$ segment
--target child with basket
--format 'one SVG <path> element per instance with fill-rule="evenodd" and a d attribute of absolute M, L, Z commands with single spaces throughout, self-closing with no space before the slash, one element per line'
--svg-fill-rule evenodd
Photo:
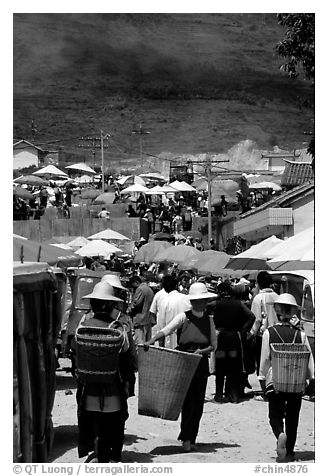
<path fill-rule="evenodd" d="M 259 375 L 260 385 L 268 400 L 269 414 L 269 421 L 274 434 L 277 439 L 277 462 L 288 462 L 295 461 L 294 447 L 296 442 L 298 425 L 302 399 L 306 384 L 308 378 L 312 387 L 314 383 L 314 364 L 311 349 L 307 338 L 304 332 L 295 328 L 291 322 L 298 308 L 296 300 L 291 294 L 283 293 L 276 298 L 274 306 L 279 322 L 265 330 L 263 334 Z"/>

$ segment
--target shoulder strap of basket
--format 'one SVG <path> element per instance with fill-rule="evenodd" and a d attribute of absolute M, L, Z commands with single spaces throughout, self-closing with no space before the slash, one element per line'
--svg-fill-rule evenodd
<path fill-rule="evenodd" d="M 295 332 L 292 343 L 295 343 L 298 331 L 296 329 Z"/>
<path fill-rule="evenodd" d="M 280 339 L 282 343 L 286 343 L 285 342 L 282 338 L 277 329 L 275 326 L 273 326 L 271 327 L 273 331 L 277 334 Z M 296 330 L 294 335 L 292 343 L 294 344 L 295 343 L 298 331 Z"/>
<path fill-rule="evenodd" d="M 272 330 L 275 331 L 275 332 L 278 336 L 282 343 L 286 342 L 282 339 L 282 338 L 280 334 L 277 330 L 275 326 L 272 326 Z M 294 338 L 295 340 L 295 335 Z"/>
<path fill-rule="evenodd" d="M 118 323 L 122 330 L 122 341 L 120 346 L 119 353 L 121 352 L 123 348 L 125 343 L 125 339 L 126 337 L 124 332 L 124 328 L 123 324 L 119 321 L 119 319 L 121 315 L 121 311 L 119 311 L 117 318 L 109 324 L 108 328 L 112 328 L 115 324 L 116 326 Z"/>

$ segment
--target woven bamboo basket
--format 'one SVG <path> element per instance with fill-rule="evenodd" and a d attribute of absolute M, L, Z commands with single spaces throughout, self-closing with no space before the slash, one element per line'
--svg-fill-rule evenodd
<path fill-rule="evenodd" d="M 276 391 L 291 393 L 303 393 L 305 389 L 308 364 L 310 353 L 308 349 L 304 344 L 288 343 L 276 343 L 271 345 L 272 376 L 273 380 L 273 386 Z"/>
<path fill-rule="evenodd" d="M 123 333 L 121 329 L 92 327 L 79 327 L 76 333 L 77 353 L 76 357 L 77 374 L 80 379 L 85 382 L 91 383 L 95 382 L 100 383 L 105 383 L 110 382 L 112 375 L 118 370 L 119 354 L 123 344 Z"/>
<path fill-rule="evenodd" d="M 150 416 L 168 420 L 177 420 L 181 411 L 184 400 L 195 372 L 202 357 L 198 354 L 188 353 L 164 348 L 160 347 L 150 346 L 148 351 L 144 350 L 142 345 L 138 345 L 138 354 L 139 382 L 138 414 L 143 415 Z"/>

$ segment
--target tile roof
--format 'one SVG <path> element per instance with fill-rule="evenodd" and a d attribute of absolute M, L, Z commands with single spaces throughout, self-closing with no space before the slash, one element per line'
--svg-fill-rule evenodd
<path fill-rule="evenodd" d="M 311 162 L 298 162 L 290 161 L 285 159 L 286 164 L 284 172 L 282 176 L 281 185 L 287 187 L 294 187 L 302 184 L 314 178 L 313 170 Z"/>
<path fill-rule="evenodd" d="M 271 200 L 267 202 L 240 215 L 240 219 L 257 213 L 268 208 L 283 207 L 288 207 L 290 203 L 291 203 L 300 196 L 306 196 L 314 191 L 314 180 L 311 180 L 290 190 L 282 193 Z"/>

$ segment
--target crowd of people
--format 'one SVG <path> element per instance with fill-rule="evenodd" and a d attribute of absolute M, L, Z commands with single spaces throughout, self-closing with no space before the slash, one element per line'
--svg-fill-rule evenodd
<path fill-rule="evenodd" d="M 20 197 L 16 195 L 14 189 L 13 202 L 13 220 L 39 220 L 41 216 L 43 216 L 46 208 L 50 205 L 57 208 L 58 218 L 70 218 L 70 208 L 72 205 L 72 200 L 73 190 L 71 186 L 59 187 L 54 183 L 51 188 L 53 193 L 51 195 L 45 186 L 38 187 L 34 186 L 28 186 L 26 190 L 28 193 L 29 198 Z"/>
<path fill-rule="evenodd" d="M 163 231 L 166 232 L 177 232 L 191 230 L 193 216 L 208 216 L 208 192 L 203 190 L 195 192 L 179 192 L 162 195 L 151 195 L 140 193 L 136 201 L 130 195 L 122 194 L 123 187 L 111 176 L 105 184 L 105 190 L 110 190 L 114 192 L 113 203 L 129 203 L 126 212 L 128 217 L 139 217 L 148 221 L 149 234 Z M 50 182 L 49 186 L 27 186 L 26 191 L 30 193 L 30 199 L 23 196 L 17 196 L 14 188 L 14 197 L 13 208 L 14 220 L 40 219 L 47 207 L 52 206 L 56 207 L 58 212 L 58 218 L 69 218 L 73 197 L 78 197 L 83 190 L 83 186 L 75 184 L 73 180 L 69 180 L 66 184 L 60 185 L 56 182 Z M 227 199 L 225 195 L 221 195 L 220 199 L 212 203 L 212 212 L 213 216 L 225 217 L 229 210 L 239 210 L 243 213 L 264 203 L 272 198 L 274 192 L 270 189 L 249 191 L 247 185 L 240 188 L 234 199 Z M 84 185 L 89 188 L 99 189 L 100 194 L 101 182 L 97 181 Z M 101 218 L 105 217 L 105 213 L 98 216 Z"/>
<path fill-rule="evenodd" d="M 291 394 L 274 391 L 272 383 L 270 344 L 276 342 L 303 342 L 310 351 L 307 392 L 314 393 L 314 371 L 311 350 L 298 318 L 298 308 L 294 296 L 284 293 L 280 294 L 269 273 L 265 271 L 259 272 L 256 280 L 213 278 L 200 277 L 190 272 L 180 271 L 174 266 L 160 264 L 153 273 L 141 265 L 138 270 L 134 269 L 128 280 L 119 279 L 117 275 L 105 275 L 89 297 L 91 308 L 84 319 L 87 325 L 93 326 L 95 319 L 103 322 L 99 326 L 105 327 L 105 323 L 118 319 L 124 322 L 126 347 L 122 349 L 123 358 L 118 371 L 118 382 L 106 385 L 97 386 L 79 383 L 78 397 L 78 408 L 80 437 L 79 452 L 80 457 L 88 455 L 88 461 L 97 458 L 98 462 L 121 461 L 125 421 L 128 416 L 127 407 L 127 398 L 134 395 L 134 374 L 137 370 L 137 348 L 147 351 L 150 345 L 159 345 L 166 348 L 200 354 L 201 360 L 187 392 L 182 408 L 179 438 L 184 452 L 194 451 L 197 441 L 197 436 L 201 422 L 208 378 L 210 374 L 215 375 L 215 402 L 222 405 L 229 402 L 236 404 L 254 397 L 268 402 L 268 417 L 277 445 L 277 462 L 294 462 L 294 452 L 302 397 L 300 393 Z M 262 391 L 253 392 L 248 377 L 256 371 Z M 112 435 L 117 431 L 118 438 L 113 441 Z M 111 426 L 111 430 L 104 424 L 106 420 Z M 87 436 L 87 444 L 82 442 Z"/>

